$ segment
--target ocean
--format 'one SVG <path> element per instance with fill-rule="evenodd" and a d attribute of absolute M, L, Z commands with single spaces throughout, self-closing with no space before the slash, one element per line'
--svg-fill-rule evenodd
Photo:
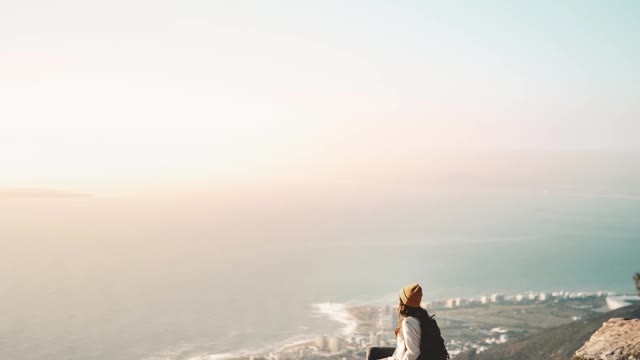
<path fill-rule="evenodd" d="M 349 186 L 336 194 L 333 190 L 286 187 L 273 191 L 243 190 L 241 195 L 231 192 L 115 195 L 80 198 L 0 199 L 0 237 L 0 359 L 137 359 L 178 360 L 215 359 L 269 349 L 310 338 L 349 332 L 352 325 L 345 313 L 345 304 L 384 304 L 396 301 L 396 293 L 402 286 L 416 281 L 423 286 L 426 300 L 504 292 L 566 290 L 632 292 L 640 251 L 640 197 L 627 193 L 558 191 L 525 189 L 462 191 L 417 190 L 413 188 L 391 189 L 374 193 Z"/>

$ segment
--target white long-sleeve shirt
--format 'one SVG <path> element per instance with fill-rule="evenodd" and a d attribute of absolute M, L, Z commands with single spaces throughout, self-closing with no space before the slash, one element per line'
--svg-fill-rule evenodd
<path fill-rule="evenodd" d="M 416 360 L 420 353 L 421 328 L 419 320 L 413 317 L 407 317 L 402 322 L 402 331 L 399 332 L 397 338 L 397 346 L 394 355 L 384 360 Z"/>

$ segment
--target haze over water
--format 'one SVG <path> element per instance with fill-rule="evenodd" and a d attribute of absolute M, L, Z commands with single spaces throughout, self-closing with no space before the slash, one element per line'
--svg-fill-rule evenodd
<path fill-rule="evenodd" d="M 0 208 L 3 214 L 2 303 L 2 357 L 26 359 L 63 358 L 129 359 L 134 358 L 188 359 L 198 355 L 254 350 L 318 334 L 339 334 L 342 325 L 313 313 L 313 304 L 324 302 L 392 302 L 399 283 L 418 280 L 425 288 L 426 298 L 432 300 L 453 296 L 477 296 L 495 291 L 511 293 L 526 290 L 604 290 L 630 292 L 640 246 L 637 216 L 640 212 L 640 198 L 630 193 L 486 186 L 457 188 L 450 183 L 446 188 L 435 186 L 367 184 L 240 186 L 140 194 L 59 198 L 3 198 Z"/>

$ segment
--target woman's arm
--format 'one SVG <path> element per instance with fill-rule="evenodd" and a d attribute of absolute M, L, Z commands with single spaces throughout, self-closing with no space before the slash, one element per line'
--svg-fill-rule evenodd
<path fill-rule="evenodd" d="M 403 320 L 402 329 L 404 340 L 406 346 L 406 350 L 403 355 L 401 360 L 416 360 L 420 354 L 420 350 L 421 330 L 419 320 L 412 317 L 409 317 Z"/>

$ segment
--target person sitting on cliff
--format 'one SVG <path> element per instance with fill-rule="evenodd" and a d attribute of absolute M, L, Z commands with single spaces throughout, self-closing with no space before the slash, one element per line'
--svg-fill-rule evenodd
<path fill-rule="evenodd" d="M 399 295 L 398 316 L 398 324 L 395 330 L 395 335 L 397 346 L 392 356 L 383 360 L 442 360 L 449 359 L 449 355 L 446 348 L 438 326 L 434 318 L 428 314 L 427 310 L 420 306 L 422 298 L 422 289 L 420 285 L 416 283 L 403 287 L 400 291 Z"/>

